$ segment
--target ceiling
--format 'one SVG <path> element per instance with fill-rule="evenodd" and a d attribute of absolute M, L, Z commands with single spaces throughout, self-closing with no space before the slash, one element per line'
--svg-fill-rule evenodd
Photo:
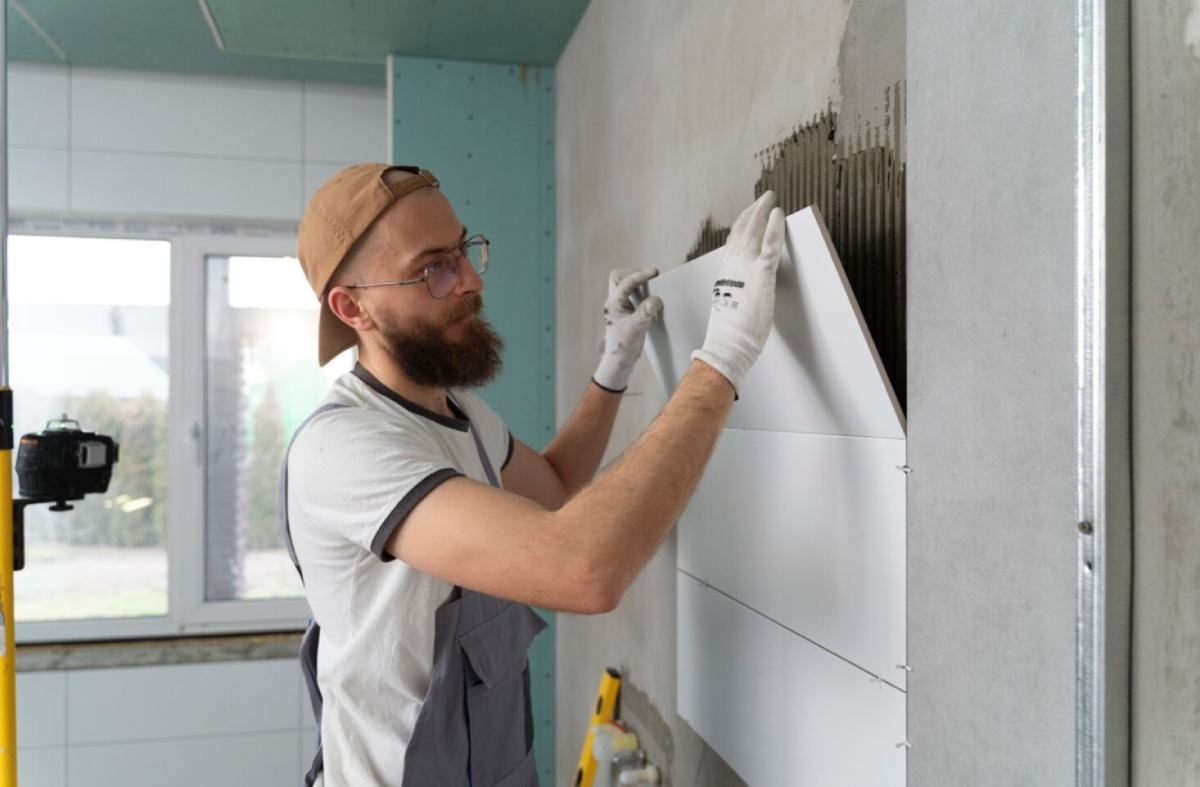
<path fill-rule="evenodd" d="M 388 54 L 553 66 L 586 8 L 588 0 L 7 0 L 7 55 L 9 60 L 79 66 L 306 80 L 373 85 L 384 84 L 383 62 Z"/>

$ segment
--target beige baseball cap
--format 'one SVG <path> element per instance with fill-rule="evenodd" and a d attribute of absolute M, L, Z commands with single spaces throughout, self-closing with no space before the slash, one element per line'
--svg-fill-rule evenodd
<path fill-rule="evenodd" d="M 311 196 L 298 228 L 297 249 L 300 264 L 321 305 L 318 332 L 318 362 L 322 366 L 358 341 L 355 331 L 334 315 L 329 308 L 325 290 L 333 274 L 365 232 L 388 207 L 416 189 L 439 186 L 438 180 L 427 170 L 414 166 L 367 163 L 344 168 L 326 182 Z M 393 171 L 405 173 L 405 177 L 385 179 L 385 174 Z"/>

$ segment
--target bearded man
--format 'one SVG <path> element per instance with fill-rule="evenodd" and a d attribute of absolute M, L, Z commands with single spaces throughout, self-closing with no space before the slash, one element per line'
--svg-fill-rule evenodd
<path fill-rule="evenodd" d="M 783 217 L 769 191 L 746 210 L 731 230 L 720 278 L 733 283 L 735 308 L 713 309 L 705 341 L 673 396 L 642 437 L 594 481 L 627 381 L 662 302 L 649 297 L 635 307 L 631 298 L 657 271 L 615 271 L 605 307 L 605 348 L 592 382 L 575 412 L 543 452 L 515 440 L 498 416 L 472 390 L 499 373 L 502 342 L 481 315 L 488 240 L 463 226 L 431 173 L 421 168 L 362 163 L 337 173 L 310 200 L 298 232 L 299 261 L 320 303 L 318 362 L 323 365 L 351 345 L 359 351 L 355 369 L 335 381 L 325 401 L 294 435 L 281 480 L 281 513 L 290 552 L 302 577 L 313 617 L 300 652 L 323 744 L 305 784 L 518 787 L 536 786 L 526 649 L 544 625 L 529 605 L 584 614 L 611 611 L 667 534 L 694 490 L 740 385 L 766 340 L 773 312 L 775 275 L 783 242 Z"/>

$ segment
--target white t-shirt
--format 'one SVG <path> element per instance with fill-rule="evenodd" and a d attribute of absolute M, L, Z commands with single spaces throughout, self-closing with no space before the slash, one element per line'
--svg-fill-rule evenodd
<path fill-rule="evenodd" d="M 323 699 L 321 727 L 325 787 L 401 784 L 406 749 L 429 685 L 434 649 L 435 612 L 453 590 L 452 585 L 414 569 L 384 552 L 390 536 L 423 497 L 447 479 L 461 475 L 489 483 L 470 426 L 477 431 L 496 476 L 511 456 L 512 439 L 498 415 L 473 393 L 454 391 L 451 404 L 459 418 L 446 418 L 399 397 L 360 366 L 336 380 L 324 402 L 345 405 L 318 415 L 298 433 L 288 458 L 288 510 L 290 530 L 311 610 L 320 627 L 317 678 Z"/>

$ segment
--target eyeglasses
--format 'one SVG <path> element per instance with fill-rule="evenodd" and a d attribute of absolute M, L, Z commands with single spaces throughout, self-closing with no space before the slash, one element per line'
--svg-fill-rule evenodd
<path fill-rule="evenodd" d="M 432 298 L 440 299 L 450 295 L 457 287 L 459 280 L 459 262 L 465 259 L 480 277 L 488 269 L 489 253 L 489 241 L 484 235 L 475 235 L 465 240 L 455 248 L 439 256 L 426 265 L 420 276 L 410 279 L 377 283 L 344 285 L 351 289 L 417 284 L 424 281 Z"/>

